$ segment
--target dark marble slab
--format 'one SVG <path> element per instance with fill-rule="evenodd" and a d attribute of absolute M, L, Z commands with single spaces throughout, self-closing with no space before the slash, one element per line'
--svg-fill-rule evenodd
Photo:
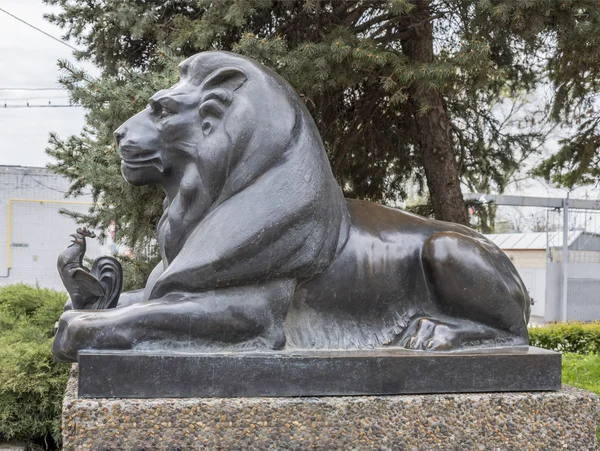
<path fill-rule="evenodd" d="M 539 391 L 559 390 L 561 382 L 561 354 L 534 347 L 501 348 L 443 353 L 431 353 L 396 349 L 352 350 L 339 351 L 313 350 L 261 353 L 248 352 L 228 353 L 151 352 L 139 351 L 83 351 L 79 353 L 79 396 L 86 398 L 113 398 L 270 397 L 414 394 L 492 392 Z"/>

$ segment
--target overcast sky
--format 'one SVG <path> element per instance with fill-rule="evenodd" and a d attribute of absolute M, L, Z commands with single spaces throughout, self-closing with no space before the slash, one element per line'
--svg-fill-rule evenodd
<path fill-rule="evenodd" d="M 13 90 L 16 88 L 58 88 L 59 71 L 56 63 L 58 59 L 67 59 L 75 61 L 70 48 L 57 42 L 0 11 L 0 60 L 2 64 L 0 74 L 0 165 L 45 166 L 49 159 L 45 154 L 49 133 L 54 130 L 62 137 L 78 133 L 84 125 L 84 111 L 80 108 L 4 108 L 5 104 L 9 105 L 44 104 L 68 104 L 68 95 L 62 90 L 42 91 Z M 0 0 L 0 7 L 52 35 L 59 38 L 62 31 L 45 20 L 42 15 L 53 10 L 39 0 Z"/>

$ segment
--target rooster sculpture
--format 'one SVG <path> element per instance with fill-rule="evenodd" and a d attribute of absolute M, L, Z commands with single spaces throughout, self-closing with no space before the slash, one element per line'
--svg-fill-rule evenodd
<path fill-rule="evenodd" d="M 91 270 L 83 266 L 83 260 L 86 250 L 86 237 L 95 238 L 95 234 L 84 227 L 77 229 L 75 234 L 70 235 L 73 239 L 71 245 L 59 255 L 57 265 L 59 273 L 65 287 L 71 298 L 72 309 L 107 309 L 116 307 L 122 287 L 122 269 L 120 264 L 114 257 L 103 256 L 96 259 L 93 264 Z"/>

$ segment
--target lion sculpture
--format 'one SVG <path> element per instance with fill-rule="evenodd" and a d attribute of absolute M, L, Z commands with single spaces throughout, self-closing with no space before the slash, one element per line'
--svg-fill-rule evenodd
<path fill-rule="evenodd" d="M 317 127 L 301 100 L 288 83 L 273 71 L 248 58 L 226 52 L 204 52 L 189 58 L 180 65 L 180 82 L 151 96 L 148 107 L 124 123 L 114 134 L 122 157 L 122 175 L 132 185 L 159 184 L 167 195 L 157 234 L 163 261 L 152 271 L 144 290 L 122 294 L 117 309 L 93 311 L 69 310 L 60 317 L 53 353 L 58 361 L 75 361 L 80 349 L 182 348 L 189 349 L 375 348 L 391 346 L 430 351 L 474 347 L 526 345 L 530 298 L 515 268 L 504 253 L 481 235 L 464 226 L 425 218 L 369 202 L 345 199 L 334 178 Z"/>

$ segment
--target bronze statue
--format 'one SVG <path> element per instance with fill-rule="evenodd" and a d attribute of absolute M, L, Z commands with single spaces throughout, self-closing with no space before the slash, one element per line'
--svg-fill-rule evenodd
<path fill-rule="evenodd" d="M 278 74 L 250 59 L 228 52 L 203 52 L 180 64 L 180 82 L 151 96 L 148 107 L 122 125 L 114 134 L 121 154 L 123 177 L 133 185 L 159 184 L 166 194 L 164 213 L 157 227 L 162 260 L 150 276 L 144 290 L 122 294 L 117 309 L 99 311 L 71 310 L 62 314 L 54 344 L 55 359 L 73 362 L 81 349 L 183 348 L 196 350 L 311 348 L 355 349 L 392 346 L 434 351 L 471 347 L 526 345 L 530 298 L 515 268 L 503 252 L 479 234 L 466 227 L 425 218 L 369 202 L 345 199 L 333 176 L 317 128 L 299 96 Z"/>
<path fill-rule="evenodd" d="M 73 239 L 70 246 L 58 256 L 57 266 L 61 279 L 70 296 L 68 308 L 83 309 L 107 309 L 116 307 L 122 286 L 122 271 L 120 263 L 114 257 L 103 256 L 96 259 L 93 264 L 91 270 L 83 266 L 83 260 L 86 250 L 86 237 L 95 238 L 95 234 L 84 227 L 77 229 L 75 234 L 70 235 Z"/>

